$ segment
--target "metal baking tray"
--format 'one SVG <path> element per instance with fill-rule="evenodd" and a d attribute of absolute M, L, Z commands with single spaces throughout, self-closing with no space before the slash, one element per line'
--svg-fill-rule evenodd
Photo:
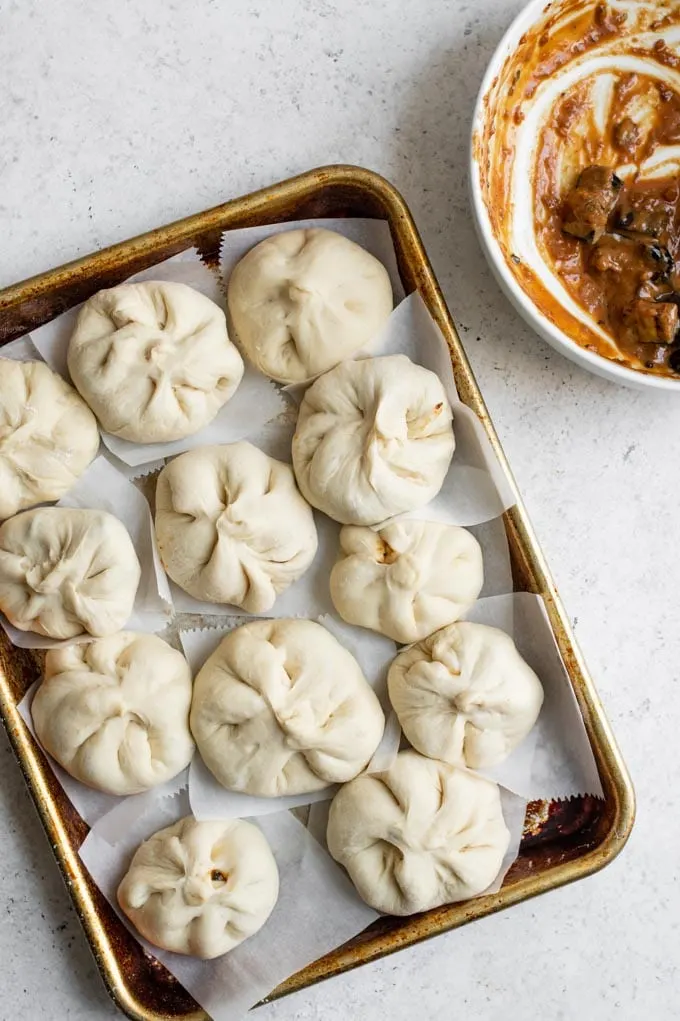
<path fill-rule="evenodd" d="M 635 803 L 632 785 L 518 493 L 517 504 L 503 515 L 512 557 L 515 590 L 540 594 L 584 719 L 604 789 L 604 800 L 585 797 L 559 802 L 533 802 L 529 805 L 520 853 L 499 892 L 408 918 L 383 917 L 349 942 L 287 979 L 269 997 L 278 997 L 592 873 L 609 863 L 624 846 L 634 822 Z M 96 292 L 194 245 L 208 263 L 216 260 L 222 230 L 305 218 L 351 216 L 386 218 L 389 224 L 406 293 L 418 289 L 447 340 L 460 397 L 479 417 L 516 493 L 514 481 L 410 212 L 398 192 L 385 180 L 369 170 L 350 166 L 326 166 L 108 248 L 0 291 L 0 345 L 34 328 Z M 94 885 L 81 863 L 77 851 L 88 829 L 63 794 L 43 756 L 17 712 L 17 703 L 40 672 L 37 655 L 11 646 L 3 632 L 0 636 L 0 714 L 107 987 L 120 1009 L 135 1021 L 205 1021 L 205 1013 L 161 964 L 141 949 Z"/>

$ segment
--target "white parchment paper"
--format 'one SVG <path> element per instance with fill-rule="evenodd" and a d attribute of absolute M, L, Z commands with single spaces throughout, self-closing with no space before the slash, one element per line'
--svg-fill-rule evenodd
<path fill-rule="evenodd" d="M 398 650 L 397 643 L 387 637 L 350 624 L 341 619 L 335 612 L 318 617 L 319 621 L 358 661 L 364 674 L 378 697 L 385 717 L 385 729 L 382 739 L 364 772 L 369 773 L 376 773 L 390 768 L 399 750 L 401 739 L 401 729 L 396 715 L 389 701 L 387 689 L 387 672 Z"/>
<path fill-rule="evenodd" d="M 280 889 L 278 902 L 268 921 L 260 931 L 223 957 L 207 962 L 159 950 L 136 935 L 143 947 L 164 964 L 215 1021 L 240 1021 L 248 1009 L 287 977 L 359 933 L 379 916 L 361 901 L 344 873 L 290 812 L 279 812 L 255 820 L 269 842 L 279 869 Z M 189 814 L 188 798 L 183 794 L 158 804 L 124 833 L 114 833 L 116 844 L 109 843 L 110 829 L 105 819 L 95 825 L 80 849 L 80 856 L 99 888 L 122 917 L 116 901 L 116 890 L 138 845 L 158 830 Z"/>
<path fill-rule="evenodd" d="M 272 608 L 265 613 L 252 615 L 266 618 L 295 617 L 293 616 L 316 617 L 321 614 L 335 615 L 335 610 L 330 594 L 329 581 L 330 573 L 339 555 L 341 525 L 316 510 L 314 515 L 318 539 L 318 548 L 314 559 L 306 573 L 278 596 Z M 484 585 L 481 596 L 513 592 L 513 586 L 508 543 L 502 517 L 467 527 L 481 545 L 484 563 Z M 178 613 L 200 614 L 214 617 L 216 621 L 224 617 L 243 617 L 244 612 L 241 608 L 228 604 L 217 604 L 195 599 L 170 580 L 173 605 Z M 423 513 L 411 517 L 429 520 L 426 507 Z"/>
<path fill-rule="evenodd" d="M 38 350 L 32 342 L 30 336 L 26 335 L 21 337 L 14 341 L 0 347 L 0 358 L 5 358 L 17 361 L 41 361 L 43 360 Z"/>
<path fill-rule="evenodd" d="M 131 616 L 125 625 L 128 630 L 150 632 L 161 630 L 169 621 L 172 609 L 170 591 L 158 554 L 149 505 L 140 491 L 102 456 L 96 458 L 66 496 L 58 502 L 56 506 L 101 510 L 113 514 L 124 524 L 131 538 L 141 565 L 141 576 Z M 57 640 L 15 628 L 0 614 L 0 623 L 15 646 L 26 648 L 48 648 L 90 641 L 92 637 L 85 635 L 75 639 Z"/>
<path fill-rule="evenodd" d="M 137 444 L 111 435 L 101 430 L 103 440 L 110 451 L 128 465 L 137 466 L 203 445 L 232 442 L 242 439 L 282 411 L 286 402 L 273 383 L 246 362 L 246 370 L 236 393 L 222 408 L 213 421 L 200 431 L 184 439 L 165 443 Z M 224 299 L 218 274 L 204 265 L 195 249 L 190 249 L 128 278 L 125 282 L 130 283 L 158 280 L 184 283 L 200 291 L 223 308 Z M 50 322 L 32 331 L 30 338 L 44 360 L 68 381 L 67 355 L 68 345 L 81 305 L 69 310 Z"/>
<path fill-rule="evenodd" d="M 141 479 L 148 475 L 159 471 L 164 467 L 165 461 L 161 459 L 144 463 L 140 465 L 129 465 L 116 456 L 102 443 L 100 446 L 100 453 L 118 472 L 131 481 Z"/>
<path fill-rule="evenodd" d="M 549 800 L 567 798 L 580 793 L 603 797 L 603 790 L 583 719 L 552 633 L 542 601 L 538 596 L 528 593 L 516 593 L 508 596 L 498 596 L 480 600 L 467 615 L 467 619 L 499 628 L 511 634 L 521 654 L 537 674 L 543 685 L 545 698 L 537 723 L 528 737 L 504 762 L 490 770 L 480 770 L 483 774 L 530 800 L 538 799 Z"/>
<path fill-rule="evenodd" d="M 452 408 L 456 447 L 450 467 L 440 493 L 424 508 L 411 512 L 408 516 L 460 525 L 472 525 L 497 517 L 516 502 L 516 497 L 494 452 L 478 417 L 459 400 L 454 379 L 449 348 L 419 293 L 415 292 L 408 296 L 393 312 L 383 332 L 371 346 L 373 355 L 405 354 L 414 362 L 434 372 L 442 381 Z"/>
<path fill-rule="evenodd" d="M 510 833 L 510 840 L 498 874 L 493 882 L 481 896 L 498 892 L 501 888 L 505 877 L 518 856 L 522 837 L 527 805 L 526 799 L 501 786 L 500 790 L 502 810 L 505 822 Z"/>

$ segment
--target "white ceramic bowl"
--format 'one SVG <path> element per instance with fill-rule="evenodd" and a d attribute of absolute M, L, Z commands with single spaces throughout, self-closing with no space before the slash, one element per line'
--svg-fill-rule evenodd
<path fill-rule="evenodd" d="M 507 58 L 517 47 L 522 36 L 539 21 L 547 5 L 547 0 L 531 0 L 515 19 L 498 46 L 488 65 L 477 100 L 473 117 L 470 156 L 470 176 L 472 208 L 479 238 L 487 260 L 501 288 L 523 318 L 539 336 L 566 357 L 589 371 L 625 386 L 638 389 L 651 388 L 680 391 L 680 379 L 647 374 L 622 365 L 581 346 L 542 313 L 523 289 L 507 263 L 501 247 L 494 233 L 483 195 L 479 164 L 475 156 L 475 137 L 483 125 L 487 110 L 485 98 Z M 558 6 L 553 0 L 551 12 Z"/>

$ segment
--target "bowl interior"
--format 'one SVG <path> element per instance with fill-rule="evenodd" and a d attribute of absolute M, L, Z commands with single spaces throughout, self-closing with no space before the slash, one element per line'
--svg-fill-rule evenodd
<path fill-rule="evenodd" d="M 487 67 L 476 101 L 472 123 L 469 172 L 471 198 L 475 224 L 483 250 L 493 272 L 502 289 L 527 323 L 545 340 L 568 358 L 595 374 L 633 388 L 649 388 L 680 391 L 680 379 L 648 374 L 618 363 L 582 346 L 548 317 L 525 291 L 510 267 L 493 226 L 486 203 L 482 181 L 484 170 L 480 159 L 481 151 L 479 142 L 486 128 L 492 128 L 489 98 L 506 61 L 515 51 L 526 33 L 535 27 L 549 7 L 551 15 L 559 8 L 559 2 L 548 3 L 544 0 L 533 0 L 517 15 L 498 45 Z"/>

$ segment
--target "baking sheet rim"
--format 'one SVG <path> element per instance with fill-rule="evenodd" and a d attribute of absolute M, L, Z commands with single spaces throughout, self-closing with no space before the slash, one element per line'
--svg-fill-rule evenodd
<path fill-rule="evenodd" d="M 513 478 L 409 210 L 396 188 L 378 174 L 361 167 L 338 165 L 319 168 L 104 249 L 0 291 L 0 314 L 78 278 L 88 278 L 114 266 L 141 260 L 151 247 L 163 246 L 164 258 L 172 248 L 178 251 L 205 235 L 225 229 L 231 219 L 240 219 L 239 226 L 273 221 L 283 208 L 285 221 L 286 202 L 299 202 L 329 187 L 369 193 L 382 209 L 394 234 L 398 251 L 409 249 L 411 269 L 422 295 L 443 332 L 450 351 L 462 400 L 478 414 L 517 498 L 517 505 L 505 514 L 506 524 L 529 561 L 536 592 L 542 596 L 557 643 L 583 714 L 607 798 L 614 802 L 611 823 L 603 840 L 583 855 L 520 880 L 491 896 L 437 910 L 437 921 L 433 925 L 428 914 L 405 920 L 399 931 L 376 935 L 354 947 L 336 951 L 331 965 L 315 962 L 280 985 L 267 999 L 274 999 L 559 886 L 587 876 L 608 864 L 622 849 L 632 829 L 635 813 L 635 798 L 632 784 L 523 506 Z M 0 671 L 0 705 L 3 721 L 108 990 L 122 1010 L 136 1021 L 160 1021 L 181 1017 L 146 1009 L 132 994 L 91 897 L 77 851 L 71 845 L 43 775 L 42 766 L 17 710 L 4 673 Z M 207 1016 L 200 1010 L 181 1016 L 184 1021 L 201 1021 Z"/>

